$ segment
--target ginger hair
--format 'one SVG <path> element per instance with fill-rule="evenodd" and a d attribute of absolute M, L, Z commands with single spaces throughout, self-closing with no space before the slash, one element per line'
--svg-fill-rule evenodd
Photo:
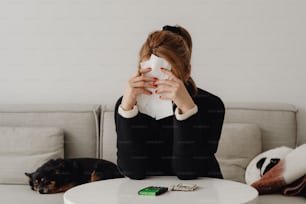
<path fill-rule="evenodd" d="M 192 44 L 192 40 L 190 35 L 188 31 L 184 28 L 180 26 L 176 26 L 175 29 L 177 29 L 179 33 L 175 33 L 168 30 L 162 30 L 151 32 L 142 46 L 139 53 L 139 62 L 138 67 L 140 70 L 140 64 L 141 62 L 149 59 L 152 54 L 165 59 L 171 66 L 171 70 L 175 76 L 182 80 L 192 96 L 195 96 L 197 93 L 197 89 L 196 85 L 194 81 L 190 76 L 191 68 L 190 61 L 191 63 Z"/>

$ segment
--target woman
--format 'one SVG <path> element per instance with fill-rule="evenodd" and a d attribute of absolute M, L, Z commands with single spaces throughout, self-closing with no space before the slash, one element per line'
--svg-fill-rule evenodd
<path fill-rule="evenodd" d="M 191 37 L 187 30 L 179 26 L 164 26 L 162 30 L 154 32 L 150 34 L 140 50 L 138 71 L 129 81 L 124 95 L 117 101 L 115 109 L 115 124 L 116 122 L 118 157 L 117 164 L 122 174 L 133 179 L 143 179 L 148 176 L 155 175 L 175 175 L 180 179 L 193 179 L 204 176 L 211 177 L 222 178 L 219 165 L 214 155 L 217 149 L 223 123 L 225 110 L 222 100 L 218 97 L 197 87 L 190 76 L 191 70 L 190 62 L 192 49 L 192 42 Z M 157 120 L 139 112 L 136 103 L 137 96 L 141 94 L 152 95 L 148 88 L 155 89 L 155 93 L 159 94 L 161 100 L 172 100 L 174 110 L 176 114 L 159 120 Z M 140 69 L 140 63 L 150 58 L 151 53 L 166 60 L 171 66 L 171 71 L 161 68 L 162 72 L 170 77 L 168 79 L 158 79 L 144 75 L 152 70 L 150 68 Z"/>

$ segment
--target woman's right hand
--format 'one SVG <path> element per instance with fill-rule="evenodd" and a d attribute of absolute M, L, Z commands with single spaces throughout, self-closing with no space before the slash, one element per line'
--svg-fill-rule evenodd
<path fill-rule="evenodd" d="M 144 74 L 149 72 L 153 69 L 149 68 L 144 68 L 146 69 L 141 69 L 134 75 L 132 77 L 129 81 L 122 100 L 121 104 L 121 108 L 124 110 L 129 110 L 133 109 L 133 108 L 136 103 L 137 96 L 140 94 L 152 95 L 152 92 L 149 91 L 145 88 L 155 88 L 158 86 L 153 83 L 157 81 L 157 79 L 158 78 L 145 76 Z"/>

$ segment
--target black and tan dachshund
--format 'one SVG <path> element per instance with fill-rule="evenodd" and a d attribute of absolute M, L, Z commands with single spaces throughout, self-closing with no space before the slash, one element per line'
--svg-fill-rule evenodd
<path fill-rule="evenodd" d="M 25 175 L 29 177 L 29 184 L 31 187 L 31 189 L 42 194 L 47 194 L 64 192 L 73 187 L 82 184 L 96 181 L 123 177 L 118 170 L 116 165 L 109 161 L 101 159 L 85 158 L 77 158 L 75 159 L 52 159 L 47 162 L 40 167 L 33 173 L 25 173 Z"/>

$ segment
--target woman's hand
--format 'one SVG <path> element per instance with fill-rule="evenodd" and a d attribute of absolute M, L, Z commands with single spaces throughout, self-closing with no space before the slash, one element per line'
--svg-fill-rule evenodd
<path fill-rule="evenodd" d="M 149 91 L 145 88 L 154 88 L 158 87 L 152 83 L 157 81 L 157 78 L 153 77 L 148 77 L 143 74 L 150 72 L 153 69 L 149 68 L 144 68 L 146 69 L 140 69 L 137 73 L 133 75 L 131 79 L 129 80 L 128 85 L 123 96 L 122 102 L 121 103 L 121 107 L 125 110 L 129 110 L 133 109 L 133 108 L 136 103 L 137 96 L 140 94 L 152 95 L 152 92 Z"/>
<path fill-rule="evenodd" d="M 179 79 L 170 71 L 166 69 L 162 68 L 161 67 L 161 71 L 166 74 L 171 78 L 169 79 L 158 80 L 153 84 L 160 85 L 158 89 L 154 93 L 160 94 L 160 98 L 163 99 L 171 99 L 176 105 L 180 112 L 180 113 L 184 113 L 189 110 L 195 107 L 195 104 L 192 98 L 188 92 L 183 82 Z"/>

